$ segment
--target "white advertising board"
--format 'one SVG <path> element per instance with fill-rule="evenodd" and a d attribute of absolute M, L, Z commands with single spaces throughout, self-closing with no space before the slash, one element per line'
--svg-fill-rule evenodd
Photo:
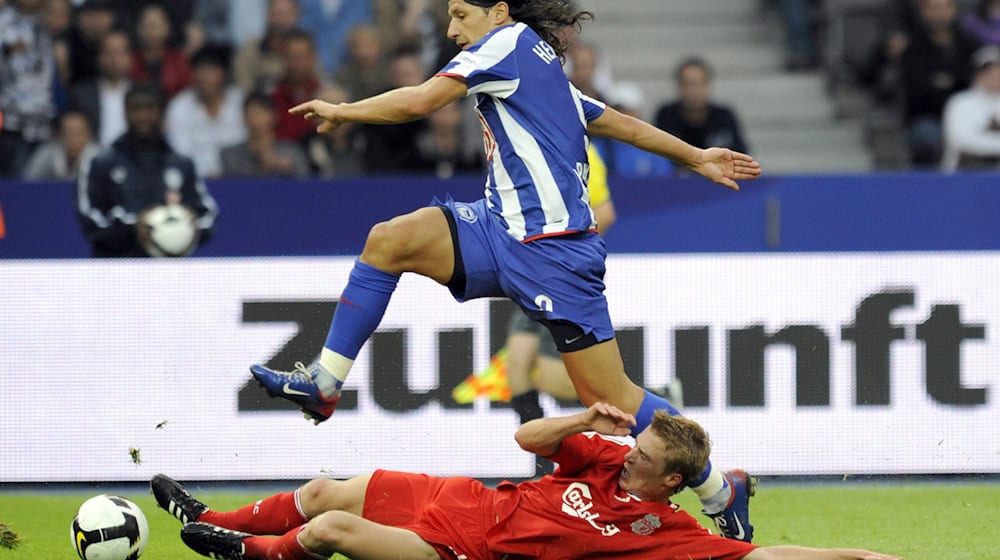
<path fill-rule="evenodd" d="M 354 261 L 348 258 L 198 259 L 182 261 L 5 261 L 0 272 L 0 482 L 143 480 L 160 471 L 182 479 L 303 479 L 326 473 L 340 478 L 381 468 L 492 478 L 531 476 L 535 462 L 515 445 L 516 414 L 479 401 L 469 409 L 448 408 L 439 397 L 403 411 L 392 409 L 373 387 L 373 344 L 362 349 L 346 387 L 357 391 L 357 404 L 315 427 L 294 411 L 242 411 L 238 392 L 249 382 L 248 365 L 269 360 L 301 332 L 301 325 L 289 319 L 248 319 L 247 304 L 336 300 Z M 920 254 L 613 256 L 608 261 L 608 295 L 615 326 L 642 330 L 642 360 L 647 385 L 667 382 L 677 365 L 704 362 L 705 368 L 685 374 L 692 395 L 703 394 L 685 412 L 705 425 L 714 440 L 713 463 L 768 474 L 950 473 L 1000 472 L 1000 400 L 997 396 L 1000 355 L 1000 253 Z M 403 333 L 400 373 L 409 392 L 420 395 L 439 387 L 441 355 L 463 351 L 478 368 L 489 361 L 490 303 L 485 300 L 456 304 L 447 290 L 426 279 L 404 276 L 380 327 L 380 333 Z M 439 350 L 439 333 L 464 332 L 471 347 Z M 679 347 L 678 336 L 700 332 L 705 344 Z M 552 399 L 543 400 L 549 414 L 563 412 Z M 133 462 L 129 449 L 137 449 L 141 463 Z M 324 332 L 329 317 L 318 318 Z"/>

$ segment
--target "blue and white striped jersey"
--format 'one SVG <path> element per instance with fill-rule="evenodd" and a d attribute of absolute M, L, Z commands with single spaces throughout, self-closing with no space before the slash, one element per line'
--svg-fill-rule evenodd
<path fill-rule="evenodd" d="M 485 194 L 490 210 L 501 219 L 508 232 L 518 240 L 529 241 L 543 237 L 597 229 L 586 186 L 588 174 L 586 123 L 603 115 L 605 104 L 580 93 L 566 78 L 555 50 L 527 25 L 517 23 L 494 30 L 473 46 L 457 55 L 437 74 L 465 79 L 469 94 L 477 95 L 477 110 L 482 124 L 488 169 Z"/>

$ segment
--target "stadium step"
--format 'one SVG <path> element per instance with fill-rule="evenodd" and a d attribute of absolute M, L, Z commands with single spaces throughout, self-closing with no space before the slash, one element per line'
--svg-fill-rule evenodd
<path fill-rule="evenodd" d="M 614 80 L 637 82 L 645 94 L 644 117 L 652 120 L 654 109 L 675 95 L 673 73 L 681 58 L 694 54 L 701 56 L 716 68 L 715 99 L 736 108 L 753 152 L 770 173 L 818 173 L 867 171 L 872 167 L 872 158 L 864 144 L 862 122 L 837 120 L 834 104 L 827 93 L 825 78 L 820 71 L 790 74 L 783 70 L 782 31 L 775 21 L 762 15 L 759 1 L 744 0 L 581 0 L 580 5 L 595 12 L 595 21 L 584 24 L 584 38 L 598 45 L 610 58 Z"/>

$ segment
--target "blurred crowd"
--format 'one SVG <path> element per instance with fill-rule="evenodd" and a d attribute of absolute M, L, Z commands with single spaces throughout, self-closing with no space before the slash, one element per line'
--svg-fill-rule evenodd
<path fill-rule="evenodd" d="M 155 84 L 163 98 L 162 131 L 171 148 L 193 160 L 200 175 L 207 178 L 231 176 L 328 177 L 380 173 L 432 172 L 441 176 L 481 169 L 480 135 L 461 108 L 446 109 L 427 121 L 396 127 L 344 127 L 331 136 L 317 137 L 308 121 L 286 114 L 289 107 L 316 97 L 345 101 L 369 96 L 394 87 L 417 84 L 439 69 L 458 49 L 446 39 L 447 3 L 425 0 L 0 0 L 0 109 L 2 116 L 0 177 L 34 179 L 71 178 L 91 156 L 110 146 L 128 130 L 124 97 L 135 84 Z"/>
<path fill-rule="evenodd" d="M 795 71 L 820 67 L 824 56 L 845 59 L 829 61 L 832 67 L 847 66 L 852 80 L 861 87 L 874 107 L 890 114 L 901 132 L 905 164 L 917 169 L 971 170 L 1000 168 L 1000 0 L 767 0 L 780 8 L 786 30 L 786 69 Z M 824 53 L 822 46 L 830 43 L 830 36 L 843 43 L 838 52 Z M 856 57 L 850 56 L 860 44 L 873 46 Z M 862 33 L 849 28 L 867 22 Z M 832 80 L 841 78 L 834 70 Z"/>
<path fill-rule="evenodd" d="M 310 122 L 286 114 L 289 107 L 318 96 L 332 102 L 357 100 L 395 87 L 418 84 L 442 67 L 458 50 L 447 37 L 447 2 L 431 0 L 0 0 L 0 178 L 73 179 L 84 164 L 127 132 L 124 95 L 135 84 L 154 84 L 163 95 L 162 132 L 171 149 L 193 160 L 200 177 L 348 177 L 377 174 L 431 174 L 442 178 L 483 170 L 479 125 L 469 104 L 445 108 L 428 120 L 395 126 L 344 126 L 331 135 L 316 135 Z M 873 0 L 867 5 L 883 11 L 882 35 L 857 76 L 875 102 L 897 109 L 904 127 L 912 166 L 966 169 L 997 166 L 1000 151 L 1000 0 Z M 675 71 L 676 94 L 649 116 L 640 113 L 646 102 L 637 84 L 613 81 L 610 63 L 598 46 L 578 41 L 567 55 L 566 72 L 583 92 L 644 118 L 696 145 L 716 145 L 751 151 L 734 111 L 711 101 L 712 67 L 697 57 L 686 59 Z M 799 71 L 820 67 L 824 56 L 823 6 L 844 0 L 762 0 L 777 7 L 786 28 L 786 70 Z M 596 142 L 611 175 L 664 175 L 676 173 L 671 163 L 613 143 Z"/>
<path fill-rule="evenodd" d="M 859 73 L 861 82 L 877 103 L 892 109 L 900 114 L 911 165 L 918 168 L 943 168 L 947 170 L 997 169 L 1000 164 L 1000 0 L 978 0 L 960 3 L 956 0 L 895 0 L 884 2 L 885 20 L 884 32 Z"/>
<path fill-rule="evenodd" d="M 0 111 L 2 115 L 0 178 L 73 179 L 93 156 L 112 148 L 131 129 L 124 96 L 137 84 L 154 85 L 162 95 L 162 134 L 171 149 L 192 160 L 199 177 L 348 177 L 377 174 L 431 174 L 441 178 L 484 170 L 480 128 L 468 101 L 442 109 L 427 120 L 395 126 L 345 126 L 328 135 L 316 135 L 311 123 L 287 113 L 288 108 L 317 97 L 333 102 L 358 100 L 393 88 L 419 84 L 446 64 L 458 51 L 447 35 L 447 2 L 427 0 L 0 0 Z M 734 113 L 709 103 L 711 70 L 703 60 L 691 59 L 678 72 L 678 101 L 663 106 L 656 123 L 698 145 L 724 145 L 747 151 Z M 596 46 L 579 42 L 569 53 L 565 71 L 582 91 L 638 116 L 644 103 L 642 91 L 633 83 L 612 83 L 609 63 Z M 624 145 L 605 142 L 597 146 L 613 175 L 668 175 L 675 172 L 672 163 Z"/>

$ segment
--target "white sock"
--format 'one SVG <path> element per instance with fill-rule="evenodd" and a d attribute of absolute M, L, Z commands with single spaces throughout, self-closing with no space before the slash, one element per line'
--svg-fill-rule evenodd
<path fill-rule="evenodd" d="M 713 467 L 708 477 L 705 482 L 698 486 L 691 486 L 692 491 L 698 496 L 706 513 L 712 514 L 723 510 L 728 502 L 732 491 L 730 487 L 726 484 L 720 470 Z"/>
<path fill-rule="evenodd" d="M 319 366 L 316 372 L 315 381 L 324 397 L 332 397 L 338 394 L 342 385 L 346 380 L 354 361 L 328 349 L 324 348 L 321 353 L 319 361 Z"/>

